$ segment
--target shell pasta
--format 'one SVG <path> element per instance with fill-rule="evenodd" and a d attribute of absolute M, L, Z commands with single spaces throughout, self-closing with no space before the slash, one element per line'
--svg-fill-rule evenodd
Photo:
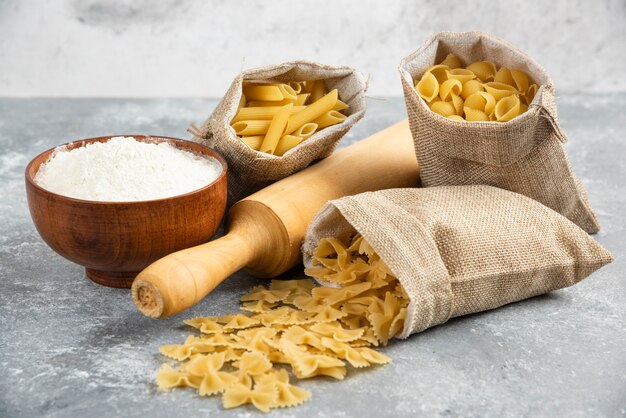
<path fill-rule="evenodd" d="M 415 83 L 415 89 L 417 93 L 427 104 L 432 111 L 451 120 L 476 122 L 487 121 L 507 122 L 527 111 L 529 106 L 537 92 L 538 87 L 525 72 L 505 67 L 498 68 L 492 61 L 478 61 L 470 64 L 463 68 L 463 64 L 458 57 L 450 53 L 441 63 L 430 67 Z"/>
<path fill-rule="evenodd" d="M 327 91 L 325 80 L 312 80 L 310 81 L 292 81 L 284 83 L 277 83 L 258 81 L 244 81 L 242 89 L 242 94 L 237 112 L 230 123 L 236 135 L 249 147 L 260 152 L 280 157 L 322 129 L 344 122 L 347 117 L 344 112 L 349 106 L 339 99 L 338 90 Z"/>

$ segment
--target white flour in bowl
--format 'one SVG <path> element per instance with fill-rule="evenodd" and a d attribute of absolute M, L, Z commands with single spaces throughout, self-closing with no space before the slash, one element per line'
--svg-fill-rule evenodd
<path fill-rule="evenodd" d="M 217 179 L 223 170 L 221 163 L 213 158 L 199 155 L 178 149 L 165 142 L 156 144 L 137 141 L 131 137 L 115 137 L 104 143 L 94 143 L 68 151 L 61 148 L 55 151 L 47 162 L 41 165 L 34 179 L 38 185 L 54 193 L 78 199 L 114 202 L 151 200 L 165 198 L 190 192 L 203 187 Z"/>

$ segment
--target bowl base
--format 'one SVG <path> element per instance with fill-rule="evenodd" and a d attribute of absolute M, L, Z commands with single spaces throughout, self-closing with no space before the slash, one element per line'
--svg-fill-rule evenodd
<path fill-rule="evenodd" d="M 119 288 L 131 288 L 134 279 L 139 273 L 139 271 L 135 272 L 122 272 L 104 271 L 85 268 L 87 277 L 96 283 L 105 286 Z"/>

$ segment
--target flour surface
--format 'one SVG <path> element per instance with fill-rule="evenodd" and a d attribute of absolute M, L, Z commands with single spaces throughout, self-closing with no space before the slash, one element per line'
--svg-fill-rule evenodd
<path fill-rule="evenodd" d="M 115 137 L 104 143 L 94 143 L 68 151 L 61 148 L 55 151 L 49 161 L 41 165 L 35 177 L 35 182 L 42 187 L 55 193 L 78 199 L 115 202 L 126 201 L 137 201 L 159 199 L 187 193 L 203 187 L 217 179 L 224 168 L 216 159 L 202 156 L 178 149 L 165 142 L 157 144 L 140 142 L 131 137 Z"/>

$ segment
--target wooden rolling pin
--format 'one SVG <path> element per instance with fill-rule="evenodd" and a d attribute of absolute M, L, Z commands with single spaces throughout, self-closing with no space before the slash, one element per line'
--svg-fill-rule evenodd
<path fill-rule="evenodd" d="M 243 268 L 256 277 L 276 277 L 301 261 L 300 249 L 309 223 L 320 208 L 330 200 L 367 191 L 416 186 L 418 182 L 419 172 L 408 122 L 405 120 L 352 145 L 297 173 L 265 188 L 233 205 L 228 214 L 228 234 L 208 243 L 173 253 L 151 264 L 137 276 L 132 285 L 132 296 L 135 304 L 144 315 L 155 318 L 166 317 L 180 312 L 196 304 L 230 275 Z"/>

